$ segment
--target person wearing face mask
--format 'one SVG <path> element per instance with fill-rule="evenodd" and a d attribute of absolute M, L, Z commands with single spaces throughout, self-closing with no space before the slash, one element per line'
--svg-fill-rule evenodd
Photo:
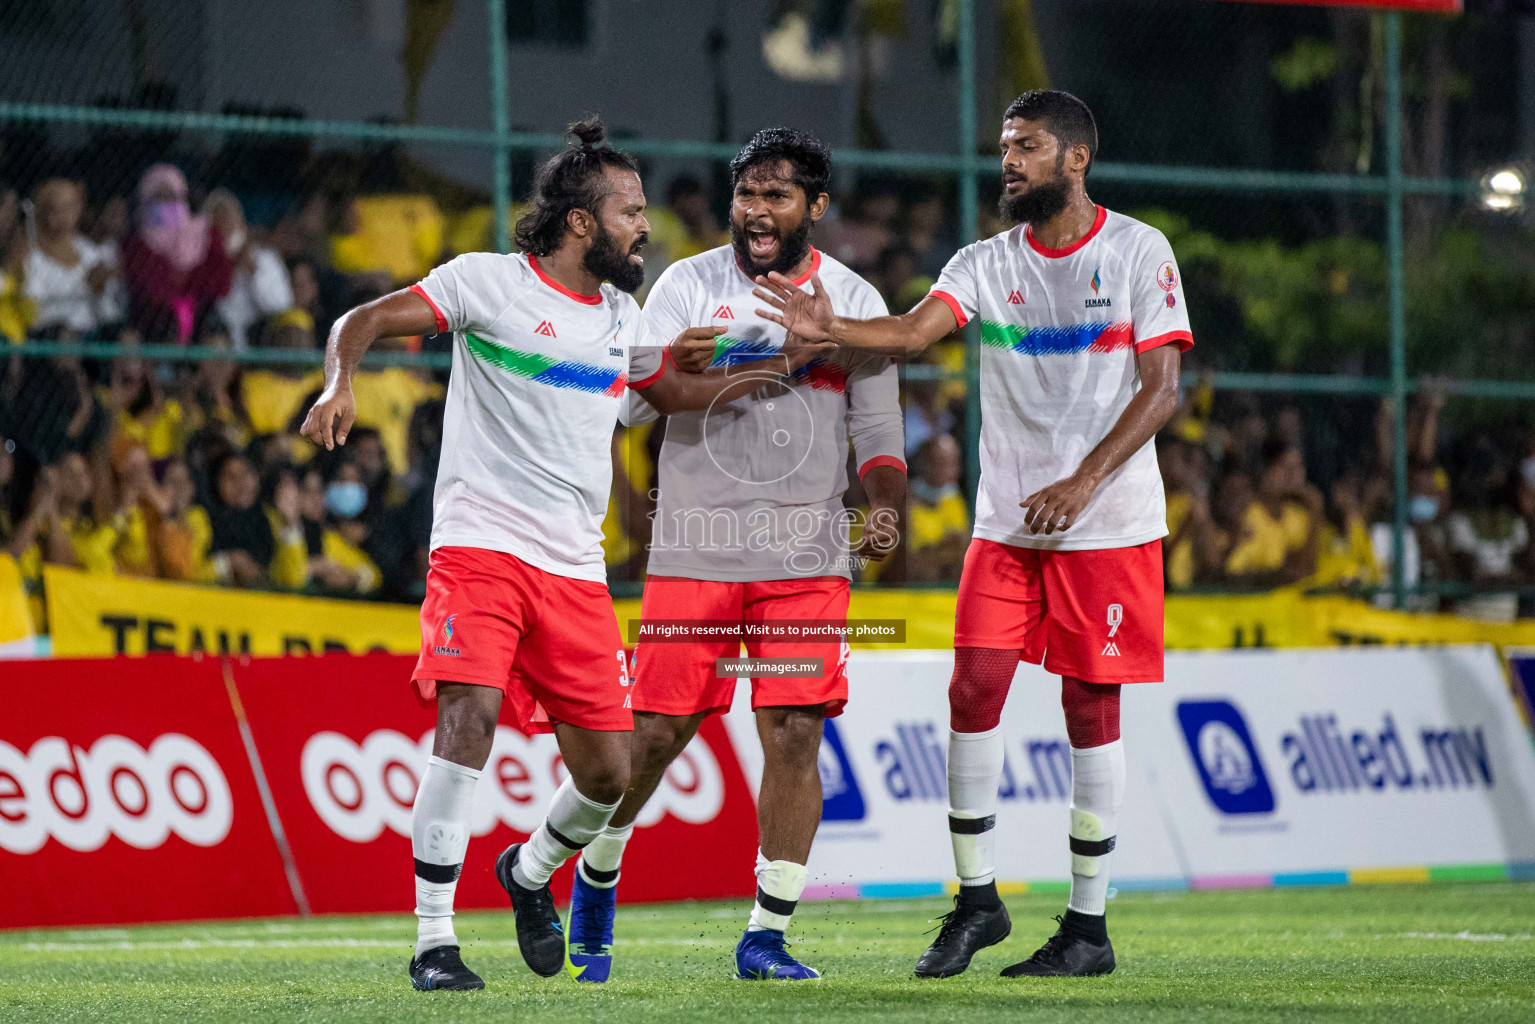
<path fill-rule="evenodd" d="M 363 595 L 376 592 L 383 577 L 378 567 L 363 549 L 369 534 L 369 528 L 363 516 L 368 504 L 368 491 L 359 467 L 348 460 L 338 467 L 332 480 L 325 486 L 323 502 L 328 521 L 320 536 L 320 552 L 310 557 L 310 574 L 315 583 L 325 589 Z"/>
<path fill-rule="evenodd" d="M 275 251 L 257 242 L 251 235 L 238 199 L 227 189 L 219 188 L 210 193 L 202 208 L 203 215 L 222 238 L 225 251 L 234 266 L 231 286 L 227 294 L 215 304 L 235 351 L 242 351 L 248 347 L 252 329 L 264 319 L 294 306 L 294 291 L 285 265 Z"/>
<path fill-rule="evenodd" d="M 193 216 L 189 205 L 187 180 L 180 170 L 169 164 L 157 164 L 145 171 L 137 190 L 136 226 L 123 247 L 123 264 L 129 298 L 129 322 L 147 341 L 189 344 L 196 334 L 199 323 L 217 301 L 230 291 L 234 268 L 221 233 L 205 216 Z"/>
<path fill-rule="evenodd" d="M 1448 509 L 1448 497 L 1443 471 L 1430 464 L 1420 463 L 1411 469 L 1408 478 L 1408 510 L 1409 528 L 1403 535 L 1402 575 L 1406 589 L 1413 590 L 1427 577 L 1435 579 L 1446 562 L 1444 523 Z M 1394 548 L 1390 502 L 1383 496 L 1379 502 L 1379 512 L 1370 530 L 1371 544 L 1382 580 L 1391 580 Z M 1415 597 L 1413 606 L 1418 610 L 1433 610 L 1437 605 L 1437 596 L 1430 594 Z M 1376 596 L 1377 606 L 1391 607 L 1393 594 L 1383 593 Z M 1389 488 L 1389 482 L 1381 481 L 1381 489 Z"/>

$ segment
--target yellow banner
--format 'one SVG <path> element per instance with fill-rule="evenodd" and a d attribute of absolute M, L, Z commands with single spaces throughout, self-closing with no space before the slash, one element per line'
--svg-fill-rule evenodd
<path fill-rule="evenodd" d="M 45 585 L 55 653 L 63 657 L 160 652 L 247 652 L 258 655 L 379 650 L 413 654 L 420 645 L 418 608 L 410 606 L 258 593 L 89 574 L 47 566 Z M 1417 615 L 1378 609 L 1368 603 L 1341 597 L 1307 597 L 1288 589 L 1260 595 L 1173 596 L 1166 603 L 1165 637 L 1168 650 L 1267 647 L 1322 647 L 1381 644 L 1491 643 L 1498 646 L 1535 645 L 1535 620 L 1493 625 L 1447 615 Z M 854 643 L 859 648 L 945 649 L 952 646 L 956 593 L 943 590 L 854 590 L 848 616 L 855 619 L 903 619 L 907 624 L 905 644 Z M 19 598 L 19 613 L 7 613 L 6 560 L 0 557 L 0 640 L 5 639 L 7 623 L 26 623 L 25 598 Z M 639 599 L 614 601 L 620 628 L 627 636 L 629 620 L 641 618 Z"/>
<path fill-rule="evenodd" d="M 414 654 L 421 645 L 417 607 L 355 601 L 268 594 L 83 573 L 76 570 L 45 567 L 44 582 L 54 654 L 61 657 L 168 652 L 245 653 L 267 655 L 379 650 Z"/>
<path fill-rule="evenodd" d="M 6 554 L 0 554 L 0 651 L 24 650 L 29 653 L 33 635 L 29 604 L 22 577 L 17 564 L 13 558 Z"/>

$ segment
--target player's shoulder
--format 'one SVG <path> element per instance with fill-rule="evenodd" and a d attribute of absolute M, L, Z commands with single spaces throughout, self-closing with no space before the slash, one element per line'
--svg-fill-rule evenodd
<path fill-rule="evenodd" d="M 666 266 L 651 287 L 650 294 L 687 291 L 706 286 L 715 286 L 727 277 L 733 266 L 733 252 L 729 244 L 674 261 Z"/>
<path fill-rule="evenodd" d="M 1026 248 L 1025 227 L 1020 224 L 985 238 L 980 239 L 960 248 L 950 260 L 955 261 L 973 262 L 981 259 L 996 260 L 1022 257 Z"/>
<path fill-rule="evenodd" d="M 815 258 L 811 269 L 819 276 L 829 292 L 862 298 L 879 297 L 878 289 L 860 274 L 833 257 L 819 250 L 815 250 Z"/>
<path fill-rule="evenodd" d="M 506 254 L 484 251 L 463 253 L 442 264 L 438 269 L 468 277 L 507 281 L 519 281 L 533 278 L 528 256 L 521 253 Z"/>
<path fill-rule="evenodd" d="M 610 282 L 604 282 L 600 287 L 600 292 L 606 305 L 616 308 L 621 316 L 627 318 L 631 315 L 637 318 L 640 314 L 640 305 L 633 295 L 619 288 Z"/>
<path fill-rule="evenodd" d="M 1153 225 L 1124 214 L 1105 209 L 1106 218 L 1101 232 L 1105 243 L 1130 257 L 1147 252 L 1162 252 L 1170 248 L 1170 244 L 1162 231 Z"/>

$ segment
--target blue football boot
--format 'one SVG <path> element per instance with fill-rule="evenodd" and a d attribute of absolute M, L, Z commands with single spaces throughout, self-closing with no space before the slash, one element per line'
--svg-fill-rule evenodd
<path fill-rule="evenodd" d="M 601 889 L 587 881 L 585 865 L 578 862 L 575 872 L 566 930 L 565 970 L 578 982 L 603 983 L 609 979 L 612 963 L 613 931 L 616 908 L 616 884 Z"/>
<path fill-rule="evenodd" d="M 819 980 L 820 976 L 817 971 L 799 962 L 786 951 L 784 932 L 765 929 L 747 930 L 736 947 L 737 973 L 735 977 L 742 980 Z"/>

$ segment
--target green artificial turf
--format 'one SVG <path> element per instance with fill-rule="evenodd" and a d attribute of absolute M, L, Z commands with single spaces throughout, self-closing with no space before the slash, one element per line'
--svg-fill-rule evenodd
<path fill-rule="evenodd" d="M 1120 964 L 1115 974 L 1095 979 L 1003 980 L 997 971 L 1025 956 L 1053 931 L 1060 895 L 1009 896 L 1014 929 L 1010 940 L 981 954 L 963 977 L 918 982 L 910 969 L 927 942 L 923 933 L 948 904 L 936 899 L 802 904 L 791 932 L 794 952 L 825 975 L 819 983 L 757 983 L 732 980 L 732 950 L 748 912 L 746 903 L 706 903 L 620 908 L 614 980 L 605 985 L 577 984 L 564 975 L 538 980 L 519 960 L 510 913 L 464 913 L 457 920 L 465 958 L 488 982 L 483 993 L 414 993 L 404 973 L 413 940 L 413 918 L 406 914 L 104 929 L 0 932 L 0 1020 L 8 1022 L 258 1020 L 354 1021 L 375 1024 L 429 1020 L 503 1021 L 847 1021 L 1262 1021 L 1535 1021 L 1535 884 L 1470 882 L 1254 891 L 1123 893 L 1110 904 L 1110 926 Z"/>

